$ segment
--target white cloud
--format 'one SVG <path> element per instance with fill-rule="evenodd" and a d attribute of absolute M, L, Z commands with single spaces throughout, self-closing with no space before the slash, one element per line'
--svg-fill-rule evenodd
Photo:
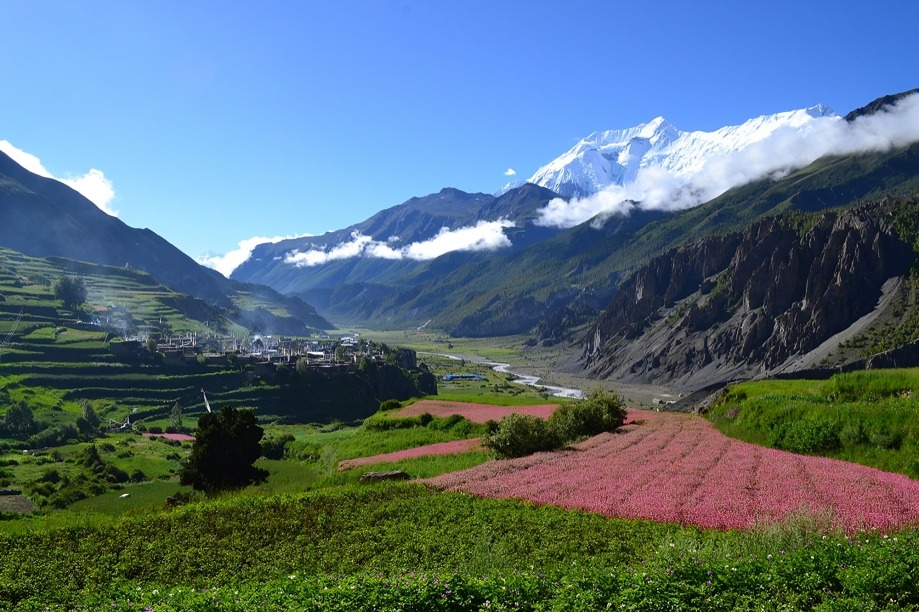
<path fill-rule="evenodd" d="M 509 169 L 505 170 L 504 175 L 510 177 L 514 176 L 518 173 L 512 168 L 507 168 Z"/>
<path fill-rule="evenodd" d="M 6 140 L 0 140 L 0 150 L 11 158 L 17 163 L 29 171 L 35 174 L 46 177 L 52 177 L 42 165 L 39 158 L 16 147 Z"/>
<path fill-rule="evenodd" d="M 513 222 L 503 219 L 496 221 L 480 221 L 474 226 L 469 226 L 453 230 L 443 228 L 433 237 L 425 241 L 413 243 L 399 248 L 390 246 L 399 240 L 391 238 L 386 242 L 378 241 L 357 231 L 352 233 L 349 241 L 341 243 L 329 249 L 315 247 L 303 252 L 293 251 L 287 254 L 284 259 L 285 263 L 301 267 L 311 267 L 337 260 L 359 257 L 390 259 L 430 260 L 452 251 L 472 251 L 495 250 L 511 246 L 511 242 L 503 232 L 504 228 L 515 226 Z"/>
<path fill-rule="evenodd" d="M 105 213 L 111 216 L 119 215 L 111 206 L 116 194 L 112 182 L 106 178 L 101 170 L 93 168 L 81 176 L 55 177 L 43 166 L 39 158 L 16 147 L 6 140 L 0 140 L 0 150 L 26 169 L 33 173 L 47 178 L 51 178 L 68 185 L 92 202 Z"/>
<path fill-rule="evenodd" d="M 675 210 L 693 207 L 716 197 L 731 188 L 765 177 L 783 175 L 793 169 L 804 167 L 822 156 L 882 151 L 919 141 L 919 93 L 906 98 L 886 111 L 859 118 L 850 123 L 839 117 L 828 117 L 813 121 L 805 131 L 782 127 L 768 137 L 737 152 L 708 160 L 699 172 L 690 179 L 678 177 L 660 168 L 646 167 L 639 171 L 634 182 L 622 186 L 614 185 L 586 198 L 574 198 L 567 202 L 559 198 L 551 201 L 539 214 L 537 221 L 539 225 L 555 227 L 571 227 L 593 218 L 600 224 L 609 216 L 618 212 L 626 213 L 634 206 L 645 209 Z"/>
<path fill-rule="evenodd" d="M 118 212 L 109 206 L 115 196 L 115 191 L 112 182 L 106 178 L 101 170 L 93 168 L 81 177 L 60 179 L 66 184 L 80 193 L 85 197 L 98 206 L 102 210 L 111 216 L 118 216 Z"/>
<path fill-rule="evenodd" d="M 306 252 L 292 251 L 284 259 L 285 263 L 292 264 L 298 267 L 310 267 L 341 259 L 346 259 L 362 255 L 365 249 L 373 243 L 385 248 L 385 243 L 376 242 L 370 237 L 355 231 L 351 235 L 351 241 L 338 244 L 329 251 L 313 248 Z"/>
<path fill-rule="evenodd" d="M 196 261 L 200 264 L 218 271 L 228 279 L 233 271 L 248 259 L 252 252 L 259 244 L 274 243 L 287 239 L 300 238 L 309 236 L 311 234 L 302 234 L 300 235 L 265 237 L 258 236 L 238 241 L 238 248 L 223 255 L 215 255 L 205 254 L 197 257 Z"/>
<path fill-rule="evenodd" d="M 479 221 L 476 225 L 453 230 L 442 228 L 437 235 L 426 241 L 414 243 L 403 248 L 406 257 L 417 260 L 433 259 L 449 252 L 456 251 L 492 251 L 511 246 L 511 242 L 503 232 L 504 228 L 516 226 L 513 222 L 503 219 L 496 221 Z"/>

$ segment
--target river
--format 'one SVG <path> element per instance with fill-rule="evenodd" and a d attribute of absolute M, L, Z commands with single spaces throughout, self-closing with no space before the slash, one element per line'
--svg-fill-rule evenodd
<path fill-rule="evenodd" d="M 440 356 L 459 361 L 463 360 L 485 365 L 490 366 L 494 371 L 515 377 L 511 382 L 539 388 L 546 389 L 552 396 L 557 397 L 580 399 L 584 397 L 583 392 L 579 389 L 568 388 L 543 384 L 538 381 L 542 380 L 537 376 L 520 373 L 509 370 L 510 364 L 490 361 L 480 357 L 474 356 L 463 356 L 441 353 L 435 353 L 419 352 L 419 354 L 428 354 Z"/>

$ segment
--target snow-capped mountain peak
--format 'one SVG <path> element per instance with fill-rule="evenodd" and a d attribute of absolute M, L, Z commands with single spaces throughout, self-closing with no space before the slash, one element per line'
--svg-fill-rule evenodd
<path fill-rule="evenodd" d="M 567 152 L 539 169 L 527 181 L 550 189 L 564 196 L 582 197 L 594 194 L 612 185 L 624 185 L 635 181 L 639 171 L 648 168 L 659 168 L 678 178 L 689 179 L 700 171 L 708 160 L 739 151 L 770 136 L 779 129 L 804 130 L 814 121 L 840 119 L 835 113 L 823 104 L 808 108 L 757 117 L 735 126 L 727 126 L 711 132 L 683 132 L 660 116 L 631 128 L 594 132 L 580 141 Z"/>

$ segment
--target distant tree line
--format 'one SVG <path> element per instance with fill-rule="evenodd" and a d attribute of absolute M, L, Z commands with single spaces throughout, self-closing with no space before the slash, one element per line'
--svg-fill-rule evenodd
<path fill-rule="evenodd" d="M 19 441 L 22 446 L 29 448 L 42 448 L 60 446 L 74 440 L 89 441 L 99 436 L 101 422 L 91 403 L 85 400 L 81 401 L 82 413 L 74 423 L 49 424 L 36 418 L 33 410 L 26 402 L 18 401 L 11 403 L 6 412 L 0 420 L 0 437 L 8 438 Z"/>

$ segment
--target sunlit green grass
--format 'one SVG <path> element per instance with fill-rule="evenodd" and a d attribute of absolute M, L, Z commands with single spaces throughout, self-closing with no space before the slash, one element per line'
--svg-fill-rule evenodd
<path fill-rule="evenodd" d="M 919 605 L 919 587 L 913 577 L 919 566 L 919 532 L 914 528 L 891 534 L 862 534 L 849 538 L 808 517 L 746 532 L 709 532 L 670 524 L 612 519 L 558 508 L 433 491 L 414 484 L 344 485 L 295 495 L 259 496 L 241 492 L 167 511 L 139 510 L 114 518 L 98 512 L 82 514 L 63 513 L 0 538 L 5 554 L 0 557 L 0 609 L 93 608 L 215 609 L 360 610 L 597 610 L 606 608 L 644 610 L 697 609 L 837 610 L 914 609 Z M 129 497 L 106 500 L 114 508 L 143 495 L 139 485 Z"/>
<path fill-rule="evenodd" d="M 363 428 L 347 428 L 328 433 L 317 433 L 299 438 L 295 442 L 290 444 L 290 453 L 295 457 L 308 457 L 319 458 L 333 454 L 336 460 L 340 460 L 378 455 L 437 443 L 465 439 L 467 435 L 424 427 L 414 427 L 406 429 L 396 429 L 385 431 L 369 431 Z"/>
<path fill-rule="evenodd" d="M 181 491 L 190 493 L 193 489 L 179 485 L 177 478 L 169 481 L 156 480 L 140 483 L 130 483 L 117 490 L 109 491 L 100 495 L 78 501 L 71 505 L 68 510 L 73 513 L 103 514 L 113 516 L 118 516 L 126 514 L 145 514 L 151 511 L 160 511 L 164 509 L 167 498 Z"/>
<path fill-rule="evenodd" d="M 358 483 L 363 475 L 368 472 L 405 471 L 412 479 L 424 479 L 447 473 L 468 469 L 494 459 L 492 452 L 482 451 L 472 451 L 450 455 L 431 455 L 396 461 L 374 463 L 347 470 L 329 473 L 317 482 L 317 486 L 326 487 L 339 486 Z"/>
<path fill-rule="evenodd" d="M 709 419 L 726 435 L 761 445 L 837 458 L 919 478 L 919 369 L 903 370 L 875 370 L 838 375 L 826 381 L 790 380 L 741 383 L 730 387 L 708 414 Z"/>
<path fill-rule="evenodd" d="M 317 481 L 320 476 L 315 466 L 309 462 L 296 460 L 276 460 L 260 459 L 255 466 L 269 471 L 269 476 L 265 484 L 260 485 L 255 489 L 261 493 L 294 493 L 304 491 Z"/>

